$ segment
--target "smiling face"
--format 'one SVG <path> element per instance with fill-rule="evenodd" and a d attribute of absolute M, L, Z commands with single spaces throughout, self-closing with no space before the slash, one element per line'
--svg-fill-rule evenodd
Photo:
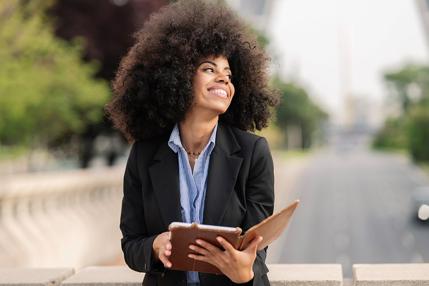
<path fill-rule="evenodd" d="M 193 78 L 193 96 L 194 100 L 192 108 L 194 111 L 199 110 L 203 110 L 212 112 L 218 115 L 226 112 L 233 98 L 235 90 L 231 80 L 232 75 L 228 61 L 224 56 L 220 56 L 216 57 L 212 56 L 203 59 L 198 63 L 196 72 Z"/>

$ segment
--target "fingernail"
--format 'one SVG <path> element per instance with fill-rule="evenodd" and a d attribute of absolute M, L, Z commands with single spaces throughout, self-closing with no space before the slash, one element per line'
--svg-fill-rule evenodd
<path fill-rule="evenodd" d="M 217 239 L 217 241 L 221 242 L 222 240 L 222 238 L 220 237 L 215 238 Z"/>
<path fill-rule="evenodd" d="M 196 240 L 196 243 L 201 244 L 201 240 Z"/>
<path fill-rule="evenodd" d="M 190 258 L 194 258 L 192 254 L 188 254 L 189 259 Z"/>
<path fill-rule="evenodd" d="M 189 245 L 189 248 L 193 250 L 194 250 L 194 246 L 193 245 Z"/>

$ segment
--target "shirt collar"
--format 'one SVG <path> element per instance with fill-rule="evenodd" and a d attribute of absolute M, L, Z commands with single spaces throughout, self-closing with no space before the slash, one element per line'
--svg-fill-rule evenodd
<path fill-rule="evenodd" d="M 169 147 L 176 153 L 178 152 L 179 148 L 184 148 L 181 141 L 179 127 L 177 123 L 176 123 L 170 135 L 168 142 Z M 217 128 L 218 128 L 218 124 L 217 122 L 211 134 L 209 141 L 207 145 L 210 145 L 210 151 L 214 148 L 216 140 Z M 205 150 L 207 146 L 203 149 Z"/>

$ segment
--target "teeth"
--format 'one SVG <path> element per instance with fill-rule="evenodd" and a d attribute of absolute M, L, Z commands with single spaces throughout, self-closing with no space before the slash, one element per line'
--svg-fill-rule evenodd
<path fill-rule="evenodd" d="M 227 94 L 225 90 L 221 89 L 214 89 L 210 90 L 210 92 L 219 96 L 222 97 L 226 98 L 227 96 Z"/>

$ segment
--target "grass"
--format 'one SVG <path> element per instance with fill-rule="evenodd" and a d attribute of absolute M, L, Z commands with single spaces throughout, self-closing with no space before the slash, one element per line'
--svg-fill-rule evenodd
<path fill-rule="evenodd" d="M 295 159 L 304 158 L 310 155 L 315 150 L 294 150 L 278 149 L 274 149 L 273 152 L 273 156 L 280 156 L 280 158 L 284 160 Z"/>
<path fill-rule="evenodd" d="M 408 157 L 409 153 L 408 149 L 402 148 L 373 148 L 371 149 L 378 152 L 395 153 L 406 155 L 407 155 Z"/>
<path fill-rule="evenodd" d="M 28 150 L 25 148 L 21 146 L 1 146 L 0 144 L 0 161 L 7 160 L 16 159 L 20 157 L 25 154 Z"/>

